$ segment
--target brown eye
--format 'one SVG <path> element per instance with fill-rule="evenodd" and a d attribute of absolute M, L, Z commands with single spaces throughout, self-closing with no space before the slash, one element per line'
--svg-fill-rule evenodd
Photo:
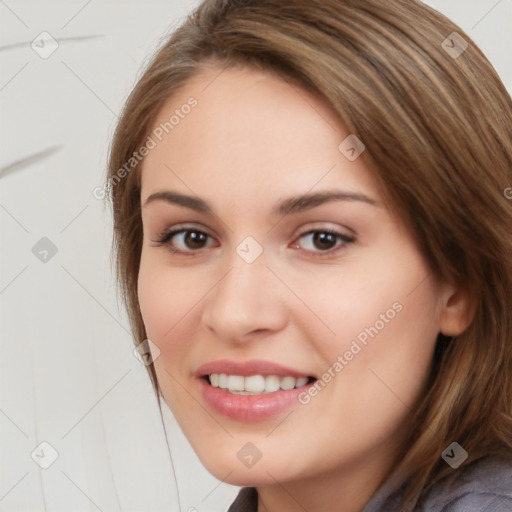
<path fill-rule="evenodd" d="M 196 231 L 186 231 L 183 240 L 185 246 L 190 249 L 199 249 L 203 247 L 207 240 L 208 236 L 202 232 Z"/>
<path fill-rule="evenodd" d="M 163 233 L 155 242 L 159 245 L 164 245 L 168 246 L 169 250 L 174 253 L 187 253 L 191 254 L 214 244 L 209 242 L 213 242 L 213 238 L 207 234 L 196 229 L 185 229 L 181 228 Z"/>
<path fill-rule="evenodd" d="M 337 236 L 331 233 L 319 232 L 315 232 L 313 235 L 313 245 L 317 248 L 321 250 L 328 250 L 335 246 L 337 242 Z"/>
<path fill-rule="evenodd" d="M 302 244 L 298 243 L 294 246 L 300 247 L 306 251 L 322 255 L 322 253 L 330 254 L 355 241 L 355 238 L 332 230 L 312 230 L 300 236 L 299 240 L 303 241 Z"/>

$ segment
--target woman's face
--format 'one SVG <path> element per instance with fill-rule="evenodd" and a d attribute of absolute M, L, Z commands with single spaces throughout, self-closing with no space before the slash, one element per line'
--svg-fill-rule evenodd
<path fill-rule="evenodd" d="M 317 97 L 268 74 L 252 70 L 209 68 L 198 73 L 160 112 L 151 136 L 155 144 L 143 162 L 141 199 L 144 236 L 138 285 L 140 306 L 149 339 L 157 348 L 154 364 L 163 396 L 202 462 L 213 475 L 237 485 L 260 485 L 304 479 L 327 473 L 350 473 L 356 469 L 388 466 L 403 439 L 410 411 L 426 383 L 447 290 L 436 282 L 409 232 L 387 209 L 360 152 L 361 148 L 327 105 Z M 160 244 L 161 234 L 173 230 L 178 231 Z"/>

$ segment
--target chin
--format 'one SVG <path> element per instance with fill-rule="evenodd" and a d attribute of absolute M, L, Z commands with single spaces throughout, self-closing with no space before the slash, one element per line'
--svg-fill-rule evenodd
<path fill-rule="evenodd" d="M 287 454 L 277 454 L 274 450 L 266 460 L 263 454 L 259 460 L 248 458 L 252 448 L 246 444 L 251 442 L 246 440 L 242 442 L 235 441 L 236 448 L 205 452 L 195 451 L 200 460 L 209 473 L 218 479 L 229 484 L 237 486 L 250 486 L 275 485 L 276 481 L 283 482 L 303 477 L 304 468 L 292 462 L 297 455 L 293 453 Z"/>
<path fill-rule="evenodd" d="M 277 478 L 281 482 L 289 479 L 288 475 L 280 473 L 278 468 L 268 469 L 264 467 L 240 468 L 235 468 L 232 464 L 220 465 L 215 464 L 210 466 L 205 466 L 208 471 L 217 479 L 231 485 L 243 487 L 251 487 L 267 485 L 275 485 Z"/>

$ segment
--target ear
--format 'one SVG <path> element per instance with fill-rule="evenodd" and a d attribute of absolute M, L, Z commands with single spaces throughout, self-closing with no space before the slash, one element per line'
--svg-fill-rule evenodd
<path fill-rule="evenodd" d="M 453 283 L 445 286 L 442 296 L 441 311 L 439 323 L 439 328 L 441 333 L 446 336 L 455 336 L 459 335 L 467 329 L 471 323 L 474 317 L 476 309 L 476 302 L 469 291 L 461 286 L 456 286 Z"/>

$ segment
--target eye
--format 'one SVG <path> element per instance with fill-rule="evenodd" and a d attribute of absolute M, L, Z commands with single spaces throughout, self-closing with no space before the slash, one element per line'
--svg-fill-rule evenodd
<path fill-rule="evenodd" d="M 165 231 L 159 235 L 157 239 L 152 241 L 159 246 L 166 246 L 173 253 L 188 255 L 192 255 L 206 248 L 216 245 L 213 238 L 205 232 L 195 228 L 186 228 L 183 227 Z M 303 243 L 295 242 L 292 247 L 311 253 L 315 256 L 329 256 L 351 243 L 355 242 L 355 237 L 347 235 L 331 229 L 319 229 L 315 230 L 311 230 L 299 236 L 298 241 L 303 240 Z"/>
<path fill-rule="evenodd" d="M 178 253 L 192 254 L 212 245 L 213 244 L 208 245 L 209 240 L 213 241 L 212 237 L 200 230 L 192 228 L 181 228 L 163 232 L 156 240 L 151 240 L 158 245 L 166 245 L 171 252 Z"/>
<path fill-rule="evenodd" d="M 332 253 L 336 252 L 345 246 L 355 241 L 355 237 L 347 235 L 331 229 L 323 229 L 319 230 L 312 230 L 299 236 L 299 240 L 304 240 L 302 249 L 306 251 L 314 253 L 315 256 L 331 255 Z M 296 248 L 301 248 L 297 242 L 291 247 Z"/>

